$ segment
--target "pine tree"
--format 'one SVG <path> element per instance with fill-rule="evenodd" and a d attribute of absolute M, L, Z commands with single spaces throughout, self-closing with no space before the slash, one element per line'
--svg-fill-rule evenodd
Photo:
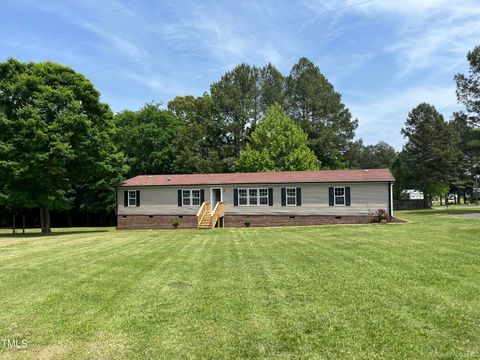
<path fill-rule="evenodd" d="M 440 186 L 448 184 L 456 178 L 455 165 L 458 155 L 455 143 L 454 135 L 441 114 L 430 104 L 422 103 L 413 109 L 409 114 L 402 132 L 407 141 L 404 147 L 404 152 L 405 160 L 412 178 L 415 182 L 417 189 L 421 190 L 424 195 L 425 203 L 428 204 L 432 196 Z"/>
<path fill-rule="evenodd" d="M 306 58 L 302 58 L 293 67 L 286 81 L 285 99 L 287 112 L 291 118 L 297 122 L 308 135 L 310 147 L 325 167 L 334 168 L 347 166 L 345 156 L 352 142 L 358 124 L 357 120 L 353 120 L 350 112 L 341 101 L 341 96 L 320 71 L 316 65 Z"/>

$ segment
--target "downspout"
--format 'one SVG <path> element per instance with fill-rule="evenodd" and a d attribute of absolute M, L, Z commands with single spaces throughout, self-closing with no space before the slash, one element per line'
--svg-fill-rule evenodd
<path fill-rule="evenodd" d="M 393 184 L 392 182 L 388 182 L 388 212 L 390 219 L 390 221 L 392 221 L 393 215 L 393 203 L 392 190 Z"/>

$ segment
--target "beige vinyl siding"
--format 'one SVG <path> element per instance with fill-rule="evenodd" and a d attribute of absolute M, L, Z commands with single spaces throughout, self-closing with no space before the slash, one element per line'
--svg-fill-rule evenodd
<path fill-rule="evenodd" d="M 382 208 L 388 210 L 389 201 L 388 196 L 389 183 L 385 182 L 363 182 L 361 183 L 331 183 L 271 185 L 265 184 L 178 187 L 172 186 L 153 186 L 134 188 L 118 188 L 117 202 L 119 215 L 137 214 L 148 215 L 163 214 L 186 215 L 194 215 L 198 212 L 199 206 L 185 206 L 179 207 L 177 201 L 177 190 L 182 189 L 203 189 L 205 193 L 205 200 L 210 201 L 210 189 L 222 187 L 223 191 L 223 199 L 225 203 L 225 212 L 231 214 L 271 214 L 310 215 L 367 215 L 370 210 Z M 234 206 L 233 188 L 273 188 L 273 206 Z M 329 206 L 329 187 L 343 187 L 348 185 L 351 189 L 351 206 Z M 281 187 L 300 187 L 302 194 L 302 206 L 281 206 Z M 124 207 L 124 191 L 129 189 L 134 190 L 140 190 L 140 207 Z"/>
<path fill-rule="evenodd" d="M 209 195 L 209 188 L 201 187 L 184 187 L 156 186 L 158 187 L 148 186 L 149 187 L 127 188 L 118 188 L 117 196 L 118 212 L 119 215 L 137 214 L 140 215 L 152 215 L 159 214 L 166 215 L 170 214 L 181 215 L 195 215 L 198 211 L 200 206 L 178 206 L 178 195 L 177 191 L 181 189 L 205 189 L 205 201 Z M 140 207 L 124 207 L 124 191 L 129 189 L 140 190 Z"/>
<path fill-rule="evenodd" d="M 338 183 L 332 184 L 322 183 L 320 184 L 298 184 L 274 185 L 249 185 L 248 188 L 257 187 L 269 187 L 273 188 L 273 206 L 233 206 L 233 189 L 243 187 L 241 186 L 224 186 L 225 212 L 233 214 L 281 214 L 304 215 L 366 215 L 371 210 L 381 208 L 388 209 L 388 183 Z M 337 187 L 350 186 L 351 190 L 351 206 L 329 206 L 329 187 Z M 302 195 L 302 206 L 281 206 L 281 187 L 300 187 Z"/>

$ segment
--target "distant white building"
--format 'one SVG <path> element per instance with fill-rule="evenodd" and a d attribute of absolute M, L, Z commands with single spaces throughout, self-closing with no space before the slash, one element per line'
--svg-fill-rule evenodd
<path fill-rule="evenodd" d="M 423 192 L 413 189 L 407 189 L 402 191 L 402 195 L 404 195 L 404 197 L 409 199 L 412 200 L 423 200 L 424 198 Z"/>

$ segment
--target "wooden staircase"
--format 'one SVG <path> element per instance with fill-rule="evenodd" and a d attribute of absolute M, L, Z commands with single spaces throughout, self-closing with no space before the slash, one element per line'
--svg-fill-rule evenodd
<path fill-rule="evenodd" d="M 202 204 L 197 214 L 197 229 L 212 229 L 218 224 L 219 227 L 223 227 L 224 207 L 224 202 L 219 202 L 217 203 L 212 213 L 211 209 L 211 205 L 209 201 L 207 201 Z"/>

